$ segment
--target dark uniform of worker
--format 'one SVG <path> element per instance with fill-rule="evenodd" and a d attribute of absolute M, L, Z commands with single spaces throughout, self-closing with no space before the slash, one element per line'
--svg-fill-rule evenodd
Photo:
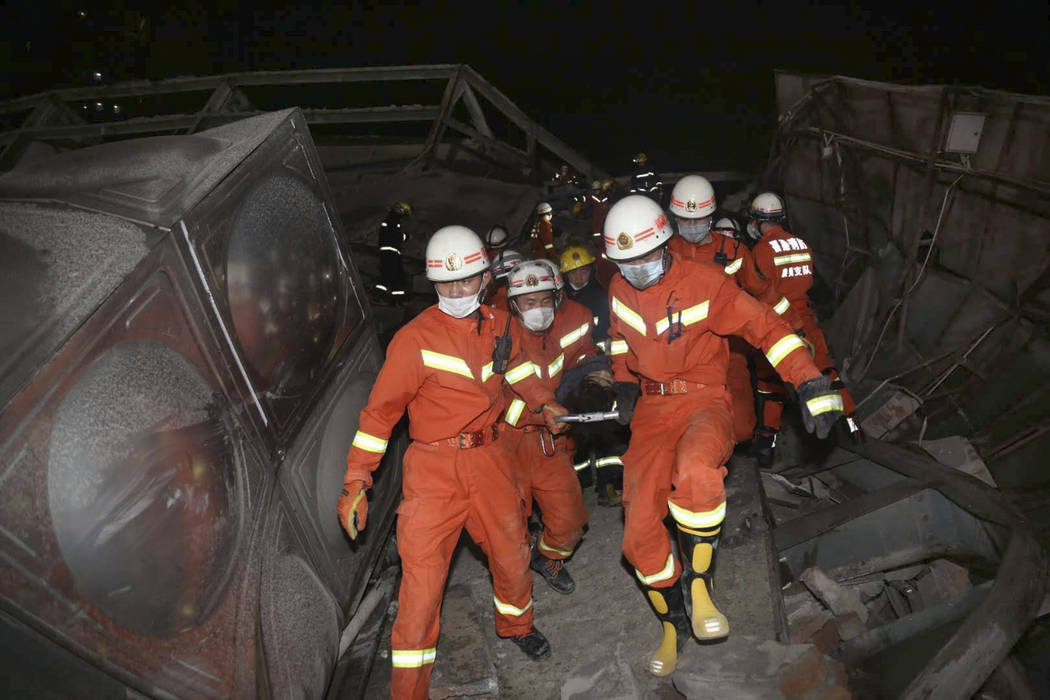
<path fill-rule="evenodd" d="M 402 228 L 402 219 L 411 215 L 411 206 L 407 201 L 401 201 L 391 208 L 381 225 L 378 237 L 380 272 L 380 280 L 375 286 L 384 298 L 394 302 L 404 299 L 406 292 L 406 277 L 403 266 L 401 249 L 407 237 Z"/>

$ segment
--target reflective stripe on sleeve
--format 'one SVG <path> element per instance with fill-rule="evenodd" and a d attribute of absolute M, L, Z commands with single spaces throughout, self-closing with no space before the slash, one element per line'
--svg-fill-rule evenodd
<path fill-rule="evenodd" d="M 531 599 L 525 607 L 521 608 L 502 602 L 494 594 L 493 599 L 497 611 L 501 614 L 513 616 L 517 617 L 522 615 L 532 607 L 533 603 Z"/>
<path fill-rule="evenodd" d="M 518 398 L 514 398 L 508 407 L 505 414 L 505 422 L 515 427 L 520 418 L 525 407 L 525 402 Z"/>
<path fill-rule="evenodd" d="M 793 264 L 807 262 L 811 262 L 811 255 L 808 253 L 796 253 L 792 254 L 776 256 L 772 259 L 775 266 L 781 266 L 789 264 Z"/>
<path fill-rule="evenodd" d="M 541 533 L 538 543 L 538 547 L 543 550 L 566 557 L 572 556 L 572 550 L 568 551 L 562 550 L 552 547 L 545 542 L 545 538 L 543 533 Z"/>
<path fill-rule="evenodd" d="M 743 258 L 738 258 L 730 263 L 724 267 L 724 270 L 727 274 L 732 275 L 739 271 L 741 267 L 743 262 Z"/>
<path fill-rule="evenodd" d="M 436 656 L 436 648 L 430 648 L 428 649 L 400 650 L 391 649 L 391 656 L 392 666 L 396 668 L 418 668 L 428 664 L 434 663 Z"/>
<path fill-rule="evenodd" d="M 703 320 L 707 318 L 709 309 L 709 301 L 705 301 L 681 311 L 681 322 L 683 326 L 687 326 Z M 656 323 L 656 330 L 658 335 L 666 331 L 670 324 L 665 317 Z M 678 314 L 672 314 L 677 322 Z"/>
<path fill-rule="evenodd" d="M 493 363 L 489 362 L 481 368 L 481 380 L 483 383 L 493 376 Z"/>
<path fill-rule="evenodd" d="M 358 429 L 352 442 L 352 446 L 370 452 L 381 454 L 385 453 L 389 441 L 370 435 Z"/>
<path fill-rule="evenodd" d="M 458 357 L 447 355 L 424 349 L 421 349 L 422 362 L 425 366 L 444 371 L 450 372 L 473 379 L 473 375 L 469 367 L 465 361 Z"/>
<path fill-rule="evenodd" d="M 767 359 L 774 368 L 786 357 L 792 352 L 797 349 L 806 347 L 803 342 L 796 334 L 789 334 L 776 342 L 769 350 L 766 354 Z"/>
<path fill-rule="evenodd" d="M 584 324 L 562 337 L 559 341 L 560 346 L 564 349 L 573 343 L 584 337 L 590 328 L 590 323 L 584 323 Z"/>
<path fill-rule="evenodd" d="M 629 349 L 627 342 L 624 340 L 613 340 L 610 345 L 610 354 L 614 356 L 617 355 L 626 354 Z"/>
<path fill-rule="evenodd" d="M 596 460 L 595 464 L 596 468 L 599 468 L 607 466 L 623 466 L 622 458 L 618 457 L 614 456 L 615 457 L 607 457 Z"/>
<path fill-rule="evenodd" d="M 589 466 L 590 462 L 589 460 L 574 464 L 573 467 L 575 471 L 581 471 Z"/>
<path fill-rule="evenodd" d="M 844 411 L 842 399 L 840 395 L 835 393 L 818 396 L 807 401 L 806 404 L 808 411 L 814 416 L 831 411 Z"/>
<path fill-rule="evenodd" d="M 782 297 L 778 303 L 772 307 L 775 312 L 779 315 L 782 315 L 788 311 L 790 307 L 790 302 L 785 298 L 787 297 Z"/>
<path fill-rule="evenodd" d="M 516 367 L 507 371 L 504 376 L 506 380 L 510 385 L 518 382 L 532 374 L 536 374 L 538 370 L 531 361 L 526 361 Z"/>
<path fill-rule="evenodd" d="M 545 244 L 544 247 L 545 249 L 549 250 L 554 248 L 554 245 L 552 244 Z"/>
<path fill-rule="evenodd" d="M 725 501 L 715 508 L 709 511 L 701 512 L 692 512 L 668 500 L 668 506 L 675 521 L 688 527 L 697 528 L 710 528 L 720 524 L 724 520 L 726 511 L 726 505 Z"/>
<path fill-rule="evenodd" d="M 557 358 L 548 366 L 548 377 L 552 379 L 562 370 L 564 363 L 564 354 L 559 354 Z"/>
<path fill-rule="evenodd" d="M 660 571 L 650 576 L 646 576 L 636 569 L 636 576 L 643 585 L 651 585 L 655 583 L 669 579 L 674 575 L 674 557 L 673 552 L 670 552 L 665 567 Z"/>
<path fill-rule="evenodd" d="M 645 324 L 641 316 L 621 302 L 619 299 L 614 296 L 611 303 L 611 309 L 613 313 L 641 335 L 645 337 L 646 333 Z"/>

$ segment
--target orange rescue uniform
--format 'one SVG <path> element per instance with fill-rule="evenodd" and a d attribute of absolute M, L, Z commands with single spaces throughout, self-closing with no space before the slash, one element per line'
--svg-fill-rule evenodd
<path fill-rule="evenodd" d="M 810 347 L 817 367 L 833 381 L 833 387 L 841 394 L 845 415 L 851 415 L 856 407 L 851 395 L 842 382 L 832 361 L 825 337 L 814 316 L 808 296 L 813 283 L 813 264 L 810 250 L 803 240 L 778 225 L 766 233 L 755 246 L 753 252 L 753 265 L 742 274 L 741 281 L 755 297 L 772 306 L 805 340 Z M 763 427 L 774 432 L 779 430 L 781 422 L 783 387 L 775 373 L 763 362 L 757 369 L 759 398 L 763 408 Z"/>
<path fill-rule="evenodd" d="M 532 245 L 534 253 L 534 257 L 540 259 L 545 258 L 557 262 L 557 253 L 555 249 L 553 238 L 554 232 L 552 221 L 542 216 L 534 226 L 532 233 Z"/>
<path fill-rule="evenodd" d="M 386 359 L 363 410 L 348 458 L 346 484 L 358 479 L 371 486 L 371 474 L 383 456 L 392 429 L 407 408 L 411 441 L 403 460 L 403 498 L 398 509 L 397 540 L 403 567 L 398 613 L 392 631 L 392 665 L 391 698 L 426 698 L 439 632 L 439 614 L 450 559 L 464 526 L 487 555 L 493 579 L 496 631 L 501 637 L 527 635 L 533 625 L 532 588 L 524 506 L 502 447 L 497 425 L 504 405 L 504 381 L 524 396 L 532 410 L 554 400 L 518 352 L 510 361 L 519 370 L 502 375 L 492 374 L 492 349 L 507 320 L 506 313 L 483 305 L 479 312 L 458 320 L 431 306 L 393 335 Z"/>
<path fill-rule="evenodd" d="M 623 459 L 625 520 L 623 550 L 643 585 L 664 588 L 676 583 L 682 568 L 672 552 L 663 521 L 669 511 L 682 527 L 700 529 L 719 526 L 725 516 L 724 465 L 733 448 L 732 404 L 725 386 L 729 355 L 726 335 L 738 335 L 762 350 L 773 366 L 795 385 L 820 376 L 800 338 L 771 309 L 745 294 L 714 264 L 684 260 L 672 252 L 669 269 L 659 283 L 639 291 L 619 276 L 611 286 L 611 353 L 615 378 L 619 383 L 640 381 L 642 391 L 631 422 L 632 438 Z"/>
<path fill-rule="evenodd" d="M 509 312 L 509 305 L 507 291 L 507 286 L 500 284 L 493 283 L 486 296 L 484 304 L 500 310 Z"/>
<path fill-rule="evenodd" d="M 570 555 L 582 537 L 587 518 L 579 482 L 571 461 L 571 447 L 568 436 L 552 437 L 540 414 L 528 412 L 524 401 L 507 390 L 508 403 L 504 419 L 509 428 L 504 434 L 502 444 L 513 467 L 526 504 L 526 511 L 530 513 L 533 498 L 539 504 L 544 528 L 536 542 L 539 552 L 551 559 L 565 559 Z M 556 391 L 563 374 L 597 353 L 592 337 L 593 322 L 590 310 L 567 298 L 556 311 L 552 325 L 542 333 L 528 331 L 517 318 L 512 324 L 513 346 L 520 349 L 526 361 L 531 363 L 539 375 L 539 382 L 552 393 Z"/>
<path fill-rule="evenodd" d="M 756 422 L 753 390 L 748 360 L 753 349 L 737 337 L 730 337 L 729 342 L 729 360 L 727 382 L 733 406 L 734 437 L 736 442 L 745 442 L 753 437 Z M 703 244 L 693 244 L 677 235 L 670 240 L 669 249 L 684 259 L 710 262 L 722 266 L 724 271 L 740 284 L 740 271 L 754 268 L 750 249 L 739 240 L 712 230 L 709 241 Z"/>

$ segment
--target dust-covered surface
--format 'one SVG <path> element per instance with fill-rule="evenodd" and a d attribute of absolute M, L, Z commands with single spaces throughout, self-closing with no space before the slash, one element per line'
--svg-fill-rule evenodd
<path fill-rule="evenodd" d="M 77 327 L 81 325 L 149 252 L 148 231 L 138 225 L 106 215 L 52 205 L 1 203 L 0 208 L 0 407 L 27 378 L 29 374 L 51 355 Z"/>
<path fill-rule="evenodd" d="M 661 628 L 621 553 L 623 518 L 620 507 L 598 507 L 593 490 L 583 492 L 591 528 L 567 566 L 578 585 L 571 595 L 559 595 L 534 573 L 534 596 L 537 628 L 547 636 L 554 654 L 544 661 L 531 661 L 510 642 L 495 636 L 490 576 L 476 549 L 465 535 L 453 560 L 446 600 L 432 688 L 443 691 L 434 696 L 450 696 L 447 691 L 469 691 L 473 697 L 606 699 L 611 698 L 682 698 L 669 678 L 655 678 L 646 669 L 649 654 L 660 644 Z M 752 568 L 766 565 L 766 555 L 742 533 L 736 537 L 736 546 L 719 557 L 715 597 L 729 615 L 734 634 L 758 639 L 773 629 L 768 577 Z M 721 655 L 720 644 L 703 645 L 691 640 L 680 658 L 694 668 L 701 668 Z M 729 508 L 747 509 L 746 499 L 758 496 L 731 487 Z M 497 693 L 484 692 L 489 667 L 494 669 Z M 748 480 L 748 487 L 757 486 L 757 480 Z M 376 664 L 390 664 L 383 657 Z M 471 605 L 463 604 L 468 595 Z"/>
<path fill-rule="evenodd" d="M 175 351 L 159 343 L 142 341 L 116 345 L 84 372 L 59 405 L 49 441 L 48 472 L 48 508 L 63 557 L 80 592 L 110 618 L 142 635 L 167 637 L 200 623 L 211 611 L 224 587 L 237 528 L 234 517 L 237 496 L 234 451 L 226 428 L 214 406 L 211 389 L 193 365 Z"/>

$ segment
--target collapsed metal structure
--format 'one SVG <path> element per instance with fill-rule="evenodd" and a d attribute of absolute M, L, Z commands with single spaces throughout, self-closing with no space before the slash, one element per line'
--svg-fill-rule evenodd
<path fill-rule="evenodd" d="M 330 514 L 350 427 L 378 364 L 377 324 L 356 271 L 372 260 L 346 242 L 366 243 L 393 197 L 420 202 L 426 227 L 451 218 L 482 229 L 486 221 L 524 221 L 541 191 L 537 182 L 562 161 L 591 178 L 602 174 L 593 164 L 542 128 L 468 66 L 444 65 L 237 74 L 52 91 L 0 104 L 14 128 L 0 134 L 0 169 L 17 168 L 0 182 L 3 205 L 34 231 L 47 231 L 46 209 L 145 229 L 147 244 L 135 273 L 120 272 L 88 322 L 64 351 L 22 362 L 24 371 L 0 375 L 0 403 L 12 397 L 0 420 L 0 461 L 8 500 L 0 499 L 0 554 L 11 566 L 1 581 L 7 615 L 61 647 L 69 665 L 83 662 L 142 692 L 248 696 L 263 688 L 316 694 L 325 684 L 339 646 L 334 631 L 356 610 L 382 610 L 379 593 L 362 598 L 380 546 L 349 550 Z M 837 451 L 804 473 L 830 473 L 856 487 L 852 499 L 775 524 L 769 535 L 771 602 L 778 608 L 780 556 L 792 576 L 818 564 L 847 581 L 937 556 L 965 563 L 984 580 L 970 600 L 913 614 L 851 640 L 841 652 L 857 664 L 920 637 L 933 624 L 953 626 L 945 644 L 929 650 L 916 674 L 897 681 L 906 698 L 973 693 L 1004 658 L 1033 617 L 1044 592 L 1048 561 L 1032 519 L 1050 423 L 1049 265 L 1048 260 L 1050 100 L 966 88 L 907 88 L 847 79 L 777 75 L 782 120 L 765 181 L 787 195 L 793 225 L 813 246 L 819 273 L 830 284 L 829 336 L 868 411 L 891 389 L 915 396 L 920 410 L 885 437 L 905 442 L 963 433 L 976 443 L 1006 494 L 908 449 L 878 441 Z M 244 582 L 222 599 L 209 588 L 187 623 L 178 606 L 199 581 L 171 581 L 169 628 L 141 623 L 145 587 L 131 594 L 101 572 L 96 541 L 71 540 L 76 518 L 92 516 L 75 494 L 52 485 L 58 469 L 69 475 L 86 464 L 102 476 L 130 461 L 62 453 L 50 427 L 91 428 L 92 393 L 77 386 L 116 392 L 100 366 L 70 352 L 101 337 L 98 358 L 141 338 L 172 345 L 171 308 L 190 319 L 174 348 L 219 389 L 211 394 L 238 478 L 215 487 L 247 515 L 229 580 Z M 325 395 L 289 391 L 287 380 L 267 382 L 292 356 L 265 340 L 251 300 L 282 297 L 310 324 L 318 317 L 305 291 L 278 294 L 260 251 L 273 241 L 240 242 L 258 227 L 235 225 L 266 209 L 265 186 L 301 180 L 314 195 L 300 198 L 318 224 L 312 252 L 340 263 L 339 343 L 302 361 L 303 377 L 336 377 Z M 441 95 L 435 103 L 313 108 L 262 117 L 256 87 L 424 85 Z M 78 101 L 157 96 L 195 109 L 89 124 L 72 108 Z M 329 128 L 404 126 L 382 143 L 315 146 L 305 124 L 317 135 Z M 983 135 L 973 152 L 947 151 L 954 114 L 983 114 Z M 193 134 L 185 139 L 139 140 L 45 158 L 32 151 L 42 142 L 63 151 L 146 134 Z M 396 495 L 387 493 L 376 505 L 372 536 L 391 518 Z M 182 157 L 175 190 L 154 159 Z M 304 617 L 295 606 L 303 589 L 325 604 Z M 150 542 L 128 535 L 131 557 L 150 550 Z M 170 449 L 164 440 L 149 454 L 161 468 Z M 35 509 L 31 532 L 19 530 L 26 503 Z M 151 281 L 167 269 L 172 280 L 158 293 Z M 296 227 L 277 217 L 274 241 Z M 114 320 L 128 338 L 98 334 Z M 255 619 L 249 632 L 236 633 L 232 620 Z M 94 530 L 109 534 L 124 521 L 114 517 Z M 122 177 L 132 160 L 145 170 L 135 178 Z M 396 484 L 396 459 L 381 476 Z M 298 326 L 281 336 L 295 347 Z M 1020 510 L 1017 493 L 1036 493 Z M 195 464 L 178 476 L 197 480 Z M 129 552 L 104 551 L 116 563 Z M 16 360 L 36 350 L 20 345 Z M 128 505 L 114 496 L 113 513 Z M 112 604 L 113 591 L 131 599 Z"/>
<path fill-rule="evenodd" d="M 411 123 L 428 125 L 420 156 L 432 154 L 451 132 L 466 139 L 460 145 L 482 157 L 516 164 L 525 170 L 553 171 L 555 164 L 566 163 L 589 179 L 605 175 L 598 167 L 535 121 L 472 68 L 462 64 L 247 72 L 201 77 L 182 77 L 153 82 L 145 81 L 52 90 L 0 103 L 0 113 L 15 121 L 14 128 L 0 133 L 0 171 L 11 168 L 31 141 L 41 141 L 74 148 L 115 138 L 156 134 L 188 134 L 262 113 L 245 91 L 249 88 L 267 88 L 272 94 L 289 87 L 320 86 L 331 88 L 367 83 L 368 94 L 360 96 L 363 106 L 302 108 L 309 126 L 367 124 L 372 126 Z M 197 109 L 98 123 L 87 123 L 74 104 L 149 96 L 160 99 L 160 103 L 193 105 L 195 93 Z M 445 84 L 437 104 L 376 104 L 378 88 L 395 83 Z M 326 98 L 339 105 L 348 102 L 347 96 L 335 90 Z M 295 101 L 289 104 L 267 105 L 267 109 L 301 105 Z"/>
<path fill-rule="evenodd" d="M 889 85 L 842 77 L 817 78 L 781 73 L 777 75 L 780 122 L 765 180 L 786 193 L 793 225 L 814 247 L 818 272 L 833 288 L 829 337 L 851 381 L 872 395 L 891 386 L 914 397 L 921 414 L 894 435 L 925 438 L 959 434 L 972 439 L 1002 488 L 1027 490 L 1050 483 L 1043 456 L 1050 445 L 1050 346 L 1047 330 L 1050 305 L 1050 99 L 968 87 Z"/>

